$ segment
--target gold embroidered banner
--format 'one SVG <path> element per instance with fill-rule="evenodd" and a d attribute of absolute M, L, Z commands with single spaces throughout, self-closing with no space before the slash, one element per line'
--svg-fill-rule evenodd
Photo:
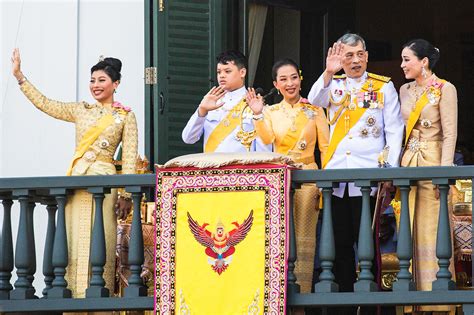
<path fill-rule="evenodd" d="M 269 165 L 231 166 L 218 169 L 157 169 L 157 207 L 155 312 L 161 314 L 284 314 L 286 309 L 287 235 L 287 208 L 289 173 L 287 166 Z"/>

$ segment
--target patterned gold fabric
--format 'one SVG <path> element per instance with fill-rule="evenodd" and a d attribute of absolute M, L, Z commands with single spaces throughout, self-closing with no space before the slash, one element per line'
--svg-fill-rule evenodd
<path fill-rule="evenodd" d="M 294 147 L 289 148 L 288 155 L 296 161 L 304 163 L 304 169 L 318 169 L 317 165 L 314 161 L 314 151 L 317 144 L 321 153 L 321 160 L 325 156 L 329 141 L 329 129 L 323 108 L 302 103 L 292 105 L 283 100 L 278 104 L 265 107 L 263 120 L 255 122 L 255 127 L 260 138 L 266 143 L 274 143 L 275 151 L 279 152 L 282 146 L 286 145 L 284 140 L 290 130 L 297 130 L 298 137 Z M 294 214 L 297 249 L 297 258 L 295 268 L 295 274 L 302 293 L 310 293 L 311 289 L 316 241 L 316 225 L 319 212 L 319 191 L 316 185 L 306 184 L 295 191 L 294 200 Z M 304 112 L 307 117 L 307 123 L 302 126 L 295 126 L 295 119 L 300 112 Z"/>
<path fill-rule="evenodd" d="M 297 258 L 294 271 L 299 285 L 301 293 L 311 293 L 314 264 L 314 259 L 316 244 L 316 228 L 319 212 L 319 191 L 315 184 L 303 184 L 301 188 L 295 191 L 294 200 L 294 216 L 297 251 Z"/>
<path fill-rule="evenodd" d="M 76 146 L 87 130 L 96 123 L 99 118 L 108 113 L 110 114 L 114 111 L 99 103 L 93 104 L 89 104 L 86 102 L 73 102 L 67 103 L 49 99 L 42 94 L 29 81 L 25 81 L 20 87 L 25 96 L 39 109 L 50 116 L 62 120 L 74 123 L 76 131 Z M 135 167 L 138 149 L 138 135 L 136 119 L 133 112 L 129 112 L 123 119 L 105 129 L 91 147 L 91 151 L 95 154 L 97 160 L 108 161 L 112 161 L 116 150 L 121 141 L 123 142 L 122 163 L 122 174 L 131 174 L 135 173 Z"/>
<path fill-rule="evenodd" d="M 456 90 L 453 85 L 448 82 L 443 86 L 440 99 L 425 106 L 421 113 L 419 122 L 414 126 L 401 160 L 401 166 L 410 167 L 452 165 L 457 134 L 457 103 Z M 436 246 L 437 226 L 440 203 L 435 195 L 436 191 L 431 181 L 422 181 L 410 191 L 410 217 L 412 226 L 414 251 L 413 258 L 413 275 L 417 286 L 417 290 L 430 291 L 438 269 L 436 253 Z M 401 108 L 403 119 L 407 121 L 416 101 L 416 90 L 413 83 L 407 83 L 400 90 Z M 413 312 L 436 311 L 442 311 L 454 314 L 455 306 L 419 306 L 413 307 Z M 454 277 L 454 266 L 452 258 L 450 270 Z M 429 121 L 429 124 L 421 124 L 422 120 Z M 412 312 L 411 307 L 404 310 Z"/>
<path fill-rule="evenodd" d="M 135 115 L 131 112 L 118 114 L 114 109 L 107 107 L 100 103 L 92 104 L 85 102 L 62 102 L 53 100 L 46 97 L 27 80 L 21 86 L 21 90 L 30 101 L 39 109 L 54 118 L 74 123 L 76 131 L 76 145 L 78 144 L 87 130 L 96 124 L 101 117 L 107 114 L 112 114 L 115 119 L 114 123 L 107 127 L 92 145 L 88 151 L 75 165 L 72 171 L 72 175 L 112 175 L 116 173 L 114 165 L 111 163 L 118 146 L 122 141 L 122 174 L 135 174 L 138 145 L 138 133 Z M 70 197 L 66 206 L 66 218 L 68 245 L 69 263 L 66 274 L 66 278 L 74 297 L 84 297 L 90 276 L 89 257 L 89 251 L 94 212 L 94 204 L 92 196 L 85 191 L 80 190 Z M 103 205 L 107 258 L 104 274 L 106 285 L 113 294 L 113 288 L 115 271 L 116 217 L 114 210 L 114 206 L 117 196 L 115 189 L 110 194 L 106 195 Z"/>

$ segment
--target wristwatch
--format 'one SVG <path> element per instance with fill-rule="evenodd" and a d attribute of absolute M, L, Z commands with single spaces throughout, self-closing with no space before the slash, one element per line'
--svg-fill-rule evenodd
<path fill-rule="evenodd" d="M 264 117 L 263 113 L 259 113 L 261 114 L 253 114 L 253 119 L 256 120 L 262 120 Z"/>

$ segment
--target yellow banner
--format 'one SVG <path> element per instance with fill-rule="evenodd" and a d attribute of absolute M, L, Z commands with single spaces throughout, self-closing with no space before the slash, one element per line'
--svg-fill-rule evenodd
<path fill-rule="evenodd" d="M 214 152 L 221 142 L 240 124 L 241 117 L 242 113 L 241 113 L 245 105 L 245 101 L 244 99 L 231 109 L 227 115 L 214 129 L 209 136 L 205 145 L 204 150 L 205 153 Z M 239 115 L 235 115 L 236 112 Z"/>
<path fill-rule="evenodd" d="M 338 119 L 327 150 L 324 161 L 322 163 L 322 168 L 325 168 L 327 164 L 332 157 L 338 145 L 347 134 L 352 127 L 358 122 L 361 117 L 365 112 L 367 108 L 361 108 L 354 104 L 355 108 L 351 110 L 347 108 L 352 101 L 349 96 L 347 103 L 340 105 L 345 107 L 344 115 Z M 369 85 L 373 92 L 376 92 L 380 90 L 386 82 L 381 80 L 375 79 L 371 73 L 364 84 L 360 90 L 369 91 Z"/>
<path fill-rule="evenodd" d="M 276 152 L 282 154 L 287 155 L 289 151 L 293 149 L 298 141 L 301 137 L 301 134 L 308 121 L 308 118 L 305 113 L 301 110 L 295 119 L 295 124 L 296 128 L 294 130 L 290 127 L 282 140 L 281 145 L 276 148 Z M 285 106 L 282 103 L 281 106 Z M 305 105 L 300 104 L 303 106 Z"/>
<path fill-rule="evenodd" d="M 265 285 L 265 191 L 260 191 L 182 193 L 177 195 L 176 224 L 176 270 L 175 295 L 176 313 L 197 314 L 248 314 L 250 309 L 258 311 L 251 314 L 263 314 Z M 222 297 L 218 301 L 215 297 Z"/>
<path fill-rule="evenodd" d="M 84 154 L 96 140 L 101 133 L 109 126 L 114 123 L 114 119 L 111 113 L 103 116 L 98 120 L 96 125 L 91 127 L 86 131 L 78 145 L 77 145 L 75 153 L 66 174 L 68 176 L 70 176 L 74 167 L 76 163 Z"/>

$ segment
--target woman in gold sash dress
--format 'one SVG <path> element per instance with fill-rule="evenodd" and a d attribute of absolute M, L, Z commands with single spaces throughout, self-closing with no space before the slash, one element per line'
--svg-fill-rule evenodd
<path fill-rule="evenodd" d="M 280 103 L 264 107 L 263 100 L 260 95 L 256 95 L 254 89 L 249 89 L 247 96 L 247 102 L 253 111 L 254 124 L 258 135 L 265 144 L 273 143 L 275 152 L 293 157 L 295 161 L 304 164 L 304 169 L 318 169 L 314 156 L 315 145 L 318 145 L 322 160 L 327 149 L 329 140 L 329 130 L 325 114 L 323 109 L 312 105 L 300 95 L 301 80 L 298 66 L 293 60 L 284 59 L 275 63 L 272 69 L 273 84 L 284 98 Z M 297 259 L 295 269 L 295 275 L 303 293 L 311 292 L 315 248 L 316 242 L 316 225 L 319 212 L 319 190 L 314 184 L 304 184 L 301 189 L 296 189 L 294 201 L 294 216 L 297 245 Z"/>
<path fill-rule="evenodd" d="M 402 59 L 401 67 L 407 79 L 414 80 L 403 85 L 400 89 L 401 112 L 406 125 L 406 136 L 407 142 L 402 157 L 401 166 L 408 167 L 439 166 L 452 166 L 457 136 L 457 94 L 454 85 L 437 77 L 433 72 L 440 55 L 439 50 L 422 38 L 411 41 L 404 45 L 401 55 Z M 438 189 L 429 181 L 422 181 L 410 192 L 410 216 L 412 224 L 414 250 L 412 270 L 417 286 L 417 290 L 430 291 L 438 269 L 436 250 L 437 225 L 440 204 Z M 455 306 L 419 306 L 413 308 L 413 313 L 420 314 L 431 312 L 435 314 L 454 314 Z M 454 277 L 454 267 L 451 263 L 451 271 Z"/>
<path fill-rule="evenodd" d="M 114 101 L 114 93 L 120 82 L 121 61 L 114 58 L 104 58 L 91 68 L 90 91 L 96 102 L 91 104 L 86 102 L 71 102 L 67 103 L 53 100 L 46 97 L 27 80 L 20 68 L 21 61 L 19 50 L 15 49 L 12 56 L 13 74 L 18 81 L 21 90 L 34 106 L 48 115 L 61 120 L 74 123 L 76 131 L 76 151 L 67 174 L 72 176 L 79 175 L 109 175 L 116 174 L 116 169 L 112 162 L 117 147 L 122 143 L 122 174 L 134 174 L 136 170 L 136 165 L 138 142 L 136 117 L 130 108 Z M 89 251 L 94 212 L 94 203 L 91 195 L 84 190 L 77 190 L 68 200 L 66 208 L 66 222 L 69 260 L 66 275 L 66 279 L 74 297 L 84 297 L 91 274 L 89 264 Z M 115 189 L 104 198 L 103 213 L 106 243 L 106 264 L 104 268 L 104 278 L 108 289 L 113 293 L 115 272 L 115 254 L 117 217 L 116 211 L 123 214 L 124 210 L 130 207 L 130 202 L 117 201 L 117 193 Z"/>

